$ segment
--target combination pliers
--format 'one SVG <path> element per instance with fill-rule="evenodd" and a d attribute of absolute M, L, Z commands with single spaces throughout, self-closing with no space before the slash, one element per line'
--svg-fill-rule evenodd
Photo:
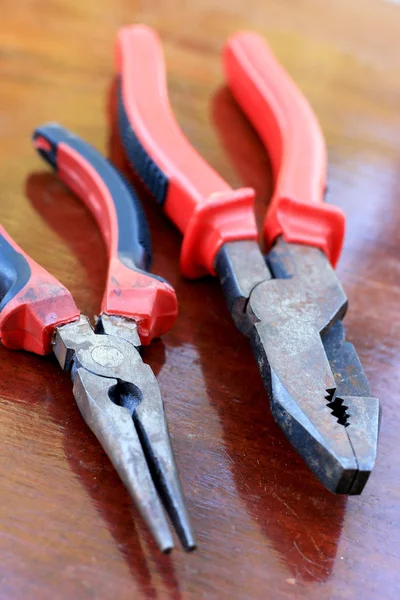
<path fill-rule="evenodd" d="M 141 358 L 139 348 L 170 329 L 177 317 L 177 302 L 174 289 L 162 278 L 149 273 L 151 254 L 149 229 L 136 193 L 111 163 L 86 142 L 56 124 L 48 124 L 34 131 L 33 140 L 35 148 L 54 169 L 62 181 L 80 197 L 96 220 L 107 246 L 108 260 L 107 280 L 100 313 L 93 328 L 86 316 L 81 315 L 69 291 L 43 268 L 35 262 L 0 228 L 0 337 L 4 346 L 14 349 L 23 349 L 43 356 L 53 351 L 62 369 L 70 373 L 73 383 L 73 394 L 84 419 L 103 447 L 128 490 L 160 549 L 165 552 L 173 548 L 173 539 L 162 506 L 168 514 L 185 550 L 194 549 L 195 543 L 171 447 L 160 389 L 151 368 Z"/>
<path fill-rule="evenodd" d="M 144 25 L 121 28 L 116 42 L 117 100 L 117 122 L 122 145 L 128 161 L 168 216 L 184 235 L 180 261 L 182 274 L 191 279 L 209 274 L 218 275 L 232 318 L 239 329 L 248 337 L 269 397 L 272 413 L 290 441 L 322 483 L 334 493 L 361 494 L 375 461 L 380 420 L 380 402 L 372 394 L 354 347 L 346 341 L 342 323 L 347 307 L 347 299 L 333 268 L 338 261 L 344 236 L 345 218 L 340 208 L 323 203 L 326 186 L 326 148 L 320 128 L 309 104 L 274 57 L 262 38 L 251 32 L 241 32 L 233 36 L 224 47 L 223 62 L 229 88 L 260 136 L 271 158 L 275 184 L 273 196 L 264 221 L 264 236 L 269 252 L 265 257 L 259 247 L 253 205 L 255 192 L 249 188 L 234 190 L 203 160 L 186 139 L 173 116 L 168 98 L 162 49 L 156 33 Z"/>

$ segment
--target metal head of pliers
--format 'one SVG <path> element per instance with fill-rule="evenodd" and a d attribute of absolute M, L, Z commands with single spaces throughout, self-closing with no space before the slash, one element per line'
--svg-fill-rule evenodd
<path fill-rule="evenodd" d="M 217 267 L 230 310 L 238 327 L 249 336 L 270 400 L 273 415 L 291 442 L 312 470 L 328 489 L 335 493 L 360 494 L 375 463 L 380 417 L 380 405 L 378 399 L 371 396 L 368 383 L 354 347 L 346 341 L 341 321 L 347 309 L 347 298 L 325 254 L 317 248 L 299 244 L 290 244 L 280 238 L 264 261 L 255 242 L 236 242 L 225 245 L 218 255 Z"/>
<path fill-rule="evenodd" d="M 83 316 L 77 321 L 57 328 L 54 340 L 54 352 L 62 368 L 71 372 L 74 396 L 84 419 L 98 439 L 134 500 L 142 516 L 162 551 L 167 552 L 173 548 L 173 538 L 161 505 L 165 508 L 185 549 L 192 550 L 195 544 L 171 447 L 160 390 L 151 368 L 143 362 L 138 350 L 141 344 L 135 322 L 124 318 L 104 314 L 97 320 L 96 331 L 92 328 L 87 318 Z"/>

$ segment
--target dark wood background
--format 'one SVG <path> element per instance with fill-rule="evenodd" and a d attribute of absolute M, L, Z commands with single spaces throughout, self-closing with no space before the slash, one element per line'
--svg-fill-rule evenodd
<path fill-rule="evenodd" d="M 258 139 L 236 108 L 223 83 L 219 53 L 226 36 L 240 28 L 254 28 L 266 36 L 277 55 L 310 100 L 320 120 L 329 147 L 329 201 L 344 208 L 348 217 L 347 238 L 338 271 L 351 301 L 346 321 L 348 337 L 357 347 L 375 394 L 382 399 L 384 413 L 377 465 L 361 498 L 336 497 L 324 490 L 292 450 L 270 415 L 267 398 L 247 342 L 233 327 L 216 281 L 184 282 L 178 272 L 180 236 L 147 198 L 145 202 L 153 233 L 154 269 L 175 284 L 180 302 L 180 316 L 175 328 L 145 351 L 145 359 L 156 370 L 164 397 L 173 443 L 199 545 L 198 551 L 188 556 L 178 548 L 168 557 L 159 554 L 97 441 L 84 425 L 72 396 L 70 382 L 53 360 L 0 349 L 0 600 L 113 599 L 335 599 L 400 598 L 399 424 L 400 366 L 400 7 L 380 0 L 303 0 L 295 2 L 266 0 L 56 0 L 3 0 L 1 4 L 0 42 L 0 220 L 27 252 L 70 288 L 83 312 L 93 316 L 98 309 L 105 279 L 106 257 L 102 241 L 91 217 L 36 156 L 29 139 L 34 126 L 56 119 L 117 159 L 119 152 L 106 123 L 113 68 L 113 42 L 118 26 L 140 21 L 155 26 L 162 36 L 168 63 L 170 95 L 180 123 L 193 144 L 232 185 L 250 184 L 257 189 L 257 210 L 261 221 L 270 192 L 269 164 Z"/>

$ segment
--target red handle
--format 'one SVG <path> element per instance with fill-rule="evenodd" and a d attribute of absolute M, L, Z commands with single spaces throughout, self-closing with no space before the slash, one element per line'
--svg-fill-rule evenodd
<path fill-rule="evenodd" d="M 181 268 L 184 275 L 193 278 L 214 272 L 214 261 L 219 249 L 225 242 L 243 239 L 258 239 L 253 210 L 254 191 L 246 188 L 235 191 L 206 163 L 185 138 L 172 113 L 167 93 L 164 59 L 159 39 L 153 30 L 143 25 L 125 27 L 119 31 L 116 47 L 116 66 L 120 76 L 119 125 L 121 139 L 130 162 L 160 203 L 164 203 L 165 212 L 184 234 L 181 257 Z"/>
<path fill-rule="evenodd" d="M 334 266 L 340 255 L 344 236 L 345 220 L 343 212 L 338 208 L 323 202 L 326 185 L 326 148 L 320 128 L 310 105 L 275 58 L 262 37 L 252 32 L 239 32 L 229 39 L 224 50 L 224 66 L 229 86 L 235 98 L 259 134 L 271 158 L 275 181 L 275 190 L 264 224 L 264 232 L 267 243 L 271 245 L 278 236 L 283 235 L 288 242 L 301 243 L 322 248 Z"/>
<path fill-rule="evenodd" d="M 124 316 L 137 322 L 138 330 L 142 344 L 146 345 L 170 329 L 175 321 L 177 314 L 177 301 L 174 289 L 163 279 L 147 272 L 151 261 L 150 236 L 146 219 L 135 193 L 114 166 L 90 145 L 57 124 L 50 124 L 37 129 L 34 134 L 34 145 L 46 160 L 57 169 L 58 175 L 77 195 L 84 202 L 95 218 L 101 231 L 107 247 L 109 261 L 106 286 L 102 302 L 101 311 L 108 314 Z"/>
<path fill-rule="evenodd" d="M 43 268 L 22 251 L 0 225 L 0 337 L 4 346 L 14 349 L 22 349 L 42 355 L 50 352 L 53 332 L 57 326 L 77 320 L 79 316 L 79 312 L 69 291 Z"/>

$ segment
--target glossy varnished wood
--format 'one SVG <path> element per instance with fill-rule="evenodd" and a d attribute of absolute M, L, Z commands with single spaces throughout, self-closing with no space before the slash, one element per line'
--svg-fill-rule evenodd
<path fill-rule="evenodd" d="M 234 329 L 216 281 L 184 282 L 178 272 L 180 236 L 148 199 L 144 198 L 153 233 L 154 269 L 177 287 L 181 312 L 175 328 L 145 351 L 144 358 L 156 371 L 164 395 L 173 443 L 199 545 L 197 552 L 187 556 L 180 549 L 161 557 L 100 446 L 83 422 L 72 397 L 70 381 L 51 359 L 0 349 L 0 598 L 5 600 L 106 599 L 198 599 L 374 598 L 397 599 L 400 595 L 400 482 L 399 475 L 400 315 L 400 55 L 399 50 L 400 6 L 376 0 L 276 2 L 272 0 L 112 1 L 45 0 L 38 2 L 3 0 L 0 27 L 0 221 L 23 247 L 70 288 L 83 312 L 93 316 L 98 309 L 104 283 L 106 258 L 102 240 L 90 216 L 36 157 L 29 140 L 34 126 L 56 119 L 120 161 L 118 142 L 109 130 L 106 117 L 112 83 L 112 44 L 119 25 L 142 21 L 158 28 L 163 39 L 168 63 L 171 98 L 180 123 L 195 146 L 233 185 L 250 184 L 256 188 L 258 217 L 262 218 L 270 192 L 269 163 L 260 144 L 223 85 L 219 52 L 226 36 L 241 27 L 256 29 L 267 37 L 278 56 L 311 101 L 327 138 L 330 163 L 328 200 L 346 209 L 349 227 L 339 271 L 351 304 L 346 320 L 348 337 L 357 347 L 375 394 L 381 398 L 384 411 L 378 461 L 364 494 L 358 498 L 335 497 L 323 489 L 292 450 L 270 415 L 267 398 L 246 340 Z"/>

